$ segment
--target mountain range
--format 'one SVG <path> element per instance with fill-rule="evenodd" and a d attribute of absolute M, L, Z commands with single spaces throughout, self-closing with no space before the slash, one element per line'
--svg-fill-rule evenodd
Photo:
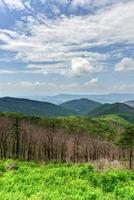
<path fill-rule="evenodd" d="M 71 110 L 79 115 L 86 115 L 94 117 L 98 117 L 108 115 L 115 115 L 123 118 L 129 121 L 130 122 L 134 122 L 134 108 L 132 105 L 131 107 L 133 101 L 129 102 L 129 105 L 128 105 L 125 103 L 118 103 L 108 104 L 110 103 L 103 104 L 93 101 L 92 101 L 88 99 L 81 99 L 77 100 L 74 100 L 66 102 L 60 105 L 67 109 Z"/>
<path fill-rule="evenodd" d="M 102 104 L 98 102 L 90 100 L 85 98 L 68 101 L 59 105 L 53 104 L 54 103 L 44 102 L 38 101 L 20 98 L 4 97 L 5 98 L 0 98 L 0 112 L 15 112 L 24 114 L 28 115 L 47 116 L 62 116 L 75 115 L 84 116 L 99 117 L 109 115 L 115 115 L 127 120 L 130 122 L 134 123 L 134 110 L 133 103 L 134 101 L 122 103 L 115 103 L 109 104 L 111 103 Z"/>
<path fill-rule="evenodd" d="M 0 111 L 3 112 L 15 112 L 30 115 L 48 116 L 63 116 L 75 114 L 74 112 L 62 107 L 62 106 L 57 105 L 47 102 L 43 102 L 32 100 L 19 98 L 3 97 L 5 98 L 0 98 Z"/>
<path fill-rule="evenodd" d="M 68 101 L 79 99 L 85 98 L 88 99 L 102 103 L 110 103 L 123 102 L 121 103 L 134 100 L 134 93 L 110 93 L 108 94 L 101 94 L 93 95 L 83 94 L 79 95 L 73 94 L 59 94 L 52 96 L 38 96 L 24 97 L 27 98 L 34 99 L 38 101 L 43 101 L 50 102 L 55 104 L 59 104 L 58 105 Z"/>

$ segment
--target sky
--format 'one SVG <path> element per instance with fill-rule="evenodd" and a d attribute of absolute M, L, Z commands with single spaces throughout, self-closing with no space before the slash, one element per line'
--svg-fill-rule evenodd
<path fill-rule="evenodd" d="M 0 0 L 0 96 L 41 96 L 52 95 L 60 93 L 79 94 L 94 94 L 117 93 L 134 93 L 134 0 Z"/>

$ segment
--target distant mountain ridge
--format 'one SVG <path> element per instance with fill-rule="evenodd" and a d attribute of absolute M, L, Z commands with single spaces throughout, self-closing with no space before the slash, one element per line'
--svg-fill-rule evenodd
<path fill-rule="evenodd" d="M 125 102 L 126 105 L 130 105 L 129 106 L 134 108 L 134 99 L 133 101 L 129 101 Z"/>
<path fill-rule="evenodd" d="M 16 112 L 24 114 L 32 115 L 47 116 L 63 116 L 75 114 L 75 113 L 69 110 L 57 105 L 47 102 L 43 102 L 32 100 L 20 98 L 4 97 L 5 98 L 0 98 L 0 111 L 3 112 Z"/>
<path fill-rule="evenodd" d="M 85 115 L 89 112 L 94 111 L 92 110 L 96 109 L 102 105 L 102 104 L 85 98 L 81 98 L 83 99 L 78 99 L 65 102 L 66 103 L 60 104 L 60 105 L 65 108 L 77 113 L 79 115 Z"/>
<path fill-rule="evenodd" d="M 64 116 L 73 115 L 86 116 L 97 117 L 109 115 L 115 115 L 120 117 L 130 122 L 134 123 L 134 108 L 124 103 L 103 104 L 99 103 L 98 102 L 83 98 L 78 100 L 78 99 L 66 102 L 60 105 L 52 104 L 54 103 L 44 102 L 38 101 L 21 98 L 3 97 L 5 98 L 0 98 L 0 112 L 13 112 L 20 113 L 28 115 L 47 116 Z"/>
<path fill-rule="evenodd" d="M 25 97 L 28 98 L 37 100 L 50 102 L 58 105 L 64 103 L 68 101 L 79 99 L 85 98 L 88 99 L 102 103 L 108 103 L 123 102 L 121 103 L 128 101 L 134 100 L 134 93 L 111 93 L 107 94 L 95 94 L 97 95 L 91 94 L 92 95 L 86 94 L 59 94 L 52 96 L 41 96 L 35 97 L 33 96 L 29 97 Z"/>

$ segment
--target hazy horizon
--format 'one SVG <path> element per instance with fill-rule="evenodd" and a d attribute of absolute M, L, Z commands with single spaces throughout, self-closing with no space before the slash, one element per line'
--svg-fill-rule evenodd
<path fill-rule="evenodd" d="M 123 103 L 131 101 L 133 102 L 134 98 L 134 93 L 118 93 L 100 94 L 67 94 L 63 93 L 65 94 L 61 94 L 38 96 L 34 95 L 36 96 L 0 96 L 0 99 L 5 98 L 12 98 L 23 99 L 27 99 L 31 100 L 47 102 L 52 103 L 59 105 L 60 104 L 68 101 L 80 99 L 88 99 L 96 102 L 103 103 L 116 103 L 118 102 Z"/>

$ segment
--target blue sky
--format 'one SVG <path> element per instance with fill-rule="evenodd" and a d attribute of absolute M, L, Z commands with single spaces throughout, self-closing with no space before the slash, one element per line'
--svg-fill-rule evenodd
<path fill-rule="evenodd" d="M 12 96 L 51 95 L 59 93 L 88 94 L 97 94 L 117 92 L 124 93 L 134 93 L 134 5 L 134 0 L 47 0 L 0 0 L 0 96 Z"/>

